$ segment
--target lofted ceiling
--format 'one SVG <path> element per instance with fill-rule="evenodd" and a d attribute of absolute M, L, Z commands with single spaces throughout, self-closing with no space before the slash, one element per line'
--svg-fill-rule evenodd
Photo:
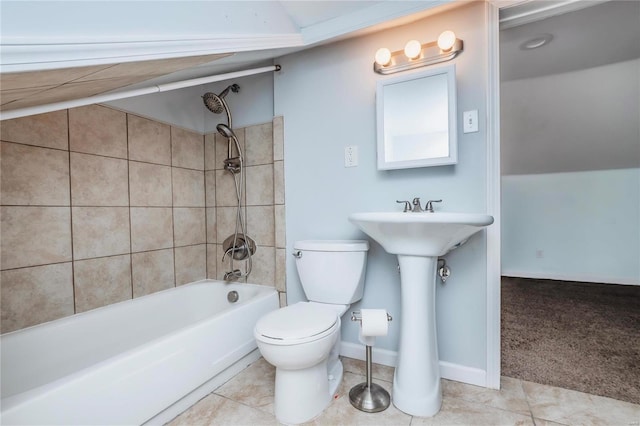
<path fill-rule="evenodd" d="M 534 2 L 501 11 L 500 47 L 501 63 L 501 80 L 506 81 L 551 75 L 586 69 L 640 58 L 640 2 L 623 0 L 612 1 L 592 0 L 582 0 L 578 2 L 564 2 L 572 7 L 563 11 L 561 8 L 540 12 L 535 10 L 534 6 L 547 6 L 560 1 L 550 2 Z M 553 37 L 548 44 L 534 49 L 528 50 L 521 47 L 523 43 L 547 34 Z"/>
<path fill-rule="evenodd" d="M 640 104 L 640 2 L 619 0 L 603 2 L 582 0 L 579 9 L 553 15 L 529 15 L 525 21 L 515 26 L 509 16 L 517 16 L 517 10 L 500 21 L 509 23 L 500 32 L 501 91 L 501 171 L 504 175 L 557 173 L 636 168 L 640 166 Z M 522 49 L 522 44 L 545 34 L 552 35 L 550 43 L 530 50 Z"/>
<path fill-rule="evenodd" d="M 89 97 L 125 88 L 131 89 L 224 73 L 272 62 L 273 58 L 321 44 L 414 21 L 446 8 L 454 7 L 464 2 L 450 0 L 416 1 L 219 1 L 63 1 L 1 0 L 0 13 L 0 110 L 5 111 Z"/>

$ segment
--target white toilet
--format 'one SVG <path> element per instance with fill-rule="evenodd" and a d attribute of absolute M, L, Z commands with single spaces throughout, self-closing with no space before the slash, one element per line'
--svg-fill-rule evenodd
<path fill-rule="evenodd" d="M 280 422 L 287 424 L 299 424 L 312 419 L 318 415 L 328 406 L 342 379 L 343 367 L 338 357 L 339 353 L 341 317 L 349 308 L 351 304 L 361 299 L 363 294 L 367 253 L 369 246 L 367 241 L 355 240 L 309 240 L 296 242 L 294 246 L 297 268 L 302 285 L 309 302 L 300 302 L 266 314 L 257 322 L 254 332 L 258 347 L 263 357 L 276 368 L 275 391 L 275 415 Z"/>

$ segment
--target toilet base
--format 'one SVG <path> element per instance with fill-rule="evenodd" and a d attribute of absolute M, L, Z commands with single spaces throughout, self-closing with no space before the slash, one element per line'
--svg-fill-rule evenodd
<path fill-rule="evenodd" d="M 286 424 L 300 424 L 315 418 L 331 403 L 332 395 L 329 388 L 329 381 L 327 377 L 327 362 L 325 361 L 313 367 L 300 370 L 290 370 L 276 369 L 275 386 L 275 415 L 279 422 Z"/>
<path fill-rule="evenodd" d="M 331 357 L 329 360 L 328 369 L 329 395 L 331 399 L 336 395 L 339 387 L 341 383 L 343 376 L 343 365 L 339 359 L 338 359 L 331 363 Z"/>

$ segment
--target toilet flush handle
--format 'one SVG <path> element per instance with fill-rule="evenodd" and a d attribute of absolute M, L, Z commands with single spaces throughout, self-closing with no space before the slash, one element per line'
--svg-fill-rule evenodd
<path fill-rule="evenodd" d="M 294 257 L 298 259 L 302 257 L 302 252 L 301 250 L 297 250 L 292 253 L 292 254 Z"/>

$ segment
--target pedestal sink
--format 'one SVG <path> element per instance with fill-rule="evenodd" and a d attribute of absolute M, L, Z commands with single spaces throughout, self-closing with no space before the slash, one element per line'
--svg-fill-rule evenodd
<path fill-rule="evenodd" d="M 426 417 L 435 415 L 440 409 L 442 398 L 437 344 L 435 306 L 435 290 L 437 258 L 456 248 L 481 229 L 493 223 L 493 217 L 488 215 L 440 212 L 430 213 L 370 212 L 350 214 L 349 220 L 376 241 L 389 253 L 397 255 L 401 274 L 401 326 L 397 365 L 394 376 L 392 400 L 396 407 L 407 414 Z"/>

